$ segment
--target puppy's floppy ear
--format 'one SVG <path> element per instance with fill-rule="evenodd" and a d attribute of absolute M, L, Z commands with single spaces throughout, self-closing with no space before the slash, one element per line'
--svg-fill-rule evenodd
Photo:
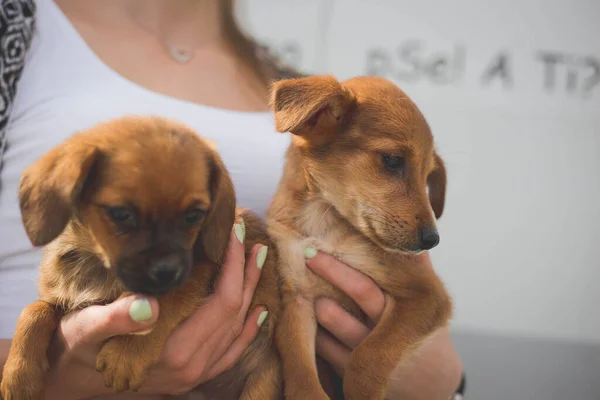
<path fill-rule="evenodd" d="M 34 246 L 41 246 L 50 242 L 60 235 L 72 216 L 79 196 L 89 174 L 100 155 L 99 149 L 72 139 L 51 150 L 24 171 L 20 182 L 19 193 L 19 200 L 23 224 L 30 240 Z"/>
<path fill-rule="evenodd" d="M 280 132 L 289 132 L 302 137 L 314 144 L 323 142 L 329 134 L 333 134 L 356 102 L 354 95 L 346 89 L 332 76 L 327 75 L 302 78 L 281 80 L 274 83 L 271 90 L 270 105 L 275 115 L 276 129 Z"/>
<path fill-rule="evenodd" d="M 224 260 L 225 253 L 228 246 L 230 235 L 235 218 L 236 198 L 232 181 L 222 161 L 218 155 L 214 152 L 208 157 L 210 186 L 210 208 L 199 233 L 195 243 L 194 253 L 196 257 L 205 258 L 214 263 L 221 264 Z"/>
<path fill-rule="evenodd" d="M 440 156 L 436 153 L 434 153 L 435 168 L 430 174 L 427 179 L 427 183 L 429 191 L 429 199 L 436 218 L 439 219 L 443 212 L 445 203 L 446 185 L 447 178 L 444 163 Z"/>

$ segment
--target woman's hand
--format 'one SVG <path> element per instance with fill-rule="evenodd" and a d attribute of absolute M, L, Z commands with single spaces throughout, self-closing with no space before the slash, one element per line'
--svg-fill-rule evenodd
<path fill-rule="evenodd" d="M 333 300 L 324 298 L 316 300 L 316 315 L 320 326 L 317 336 L 317 353 L 332 364 L 341 376 L 353 350 L 365 339 L 382 315 L 385 305 L 385 298 L 383 292 L 371 279 L 329 255 L 323 253 L 319 253 L 306 263 L 311 270 L 343 291 L 363 310 L 370 320 L 370 326 L 366 326 L 347 312 Z M 458 387 L 462 372 L 462 364 L 450 341 L 448 329 L 443 329 L 419 348 L 412 357 L 410 362 L 397 366 L 388 385 L 388 398 L 443 400 L 448 399 Z M 432 268 L 429 256 L 425 254 L 419 258 L 425 268 Z"/>
<path fill-rule="evenodd" d="M 245 268 L 244 247 L 232 232 L 225 263 L 215 291 L 196 311 L 176 329 L 166 343 L 159 363 L 151 369 L 149 378 L 140 392 L 144 394 L 179 394 L 190 390 L 233 366 L 237 360 L 255 337 L 266 315 L 263 308 L 256 308 L 246 317 L 260 274 L 256 261 L 261 244 L 254 247 Z M 112 336 L 146 331 L 152 328 L 157 319 L 159 311 L 157 299 L 132 296 L 105 306 L 92 306 L 64 317 L 59 328 L 53 349 L 56 355 L 50 359 L 52 367 L 48 378 L 47 399 L 76 399 L 105 394 L 111 398 L 115 395 L 112 389 L 105 388 L 103 378 L 95 369 L 96 355 L 105 341 Z M 127 394 L 125 399 L 140 395 Z"/>

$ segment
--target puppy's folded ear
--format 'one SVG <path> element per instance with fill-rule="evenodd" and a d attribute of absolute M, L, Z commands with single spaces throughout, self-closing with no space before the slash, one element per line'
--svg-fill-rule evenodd
<path fill-rule="evenodd" d="M 429 193 L 429 200 L 436 218 L 439 219 L 443 212 L 445 203 L 446 185 L 447 178 L 444 163 L 440 156 L 436 153 L 434 153 L 434 157 L 435 167 L 428 177 L 427 182 Z"/>
<path fill-rule="evenodd" d="M 271 90 L 270 105 L 275 115 L 276 129 L 280 132 L 289 132 L 302 137 L 313 144 L 321 143 L 326 140 L 328 135 L 334 134 L 357 100 L 352 93 L 346 89 L 332 76 L 326 75 L 302 78 L 281 80 L 274 83 Z"/>
<path fill-rule="evenodd" d="M 207 259 L 213 263 L 220 264 L 224 261 L 225 253 L 228 246 L 231 231 L 235 219 L 236 197 L 232 181 L 222 161 L 219 156 L 213 153 L 208 159 L 209 166 L 210 192 L 210 208 L 199 233 L 194 246 L 194 256 L 198 259 Z"/>
<path fill-rule="evenodd" d="M 94 147 L 72 139 L 47 153 L 25 170 L 22 176 L 19 189 L 19 200 L 23 224 L 30 240 L 34 246 L 41 246 L 50 242 L 60 235 L 72 216 L 79 196 L 90 173 L 99 156 L 100 152 Z"/>

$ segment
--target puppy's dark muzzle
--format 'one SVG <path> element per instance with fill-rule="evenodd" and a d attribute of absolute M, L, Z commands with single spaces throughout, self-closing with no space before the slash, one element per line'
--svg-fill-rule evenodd
<path fill-rule="evenodd" d="M 191 263 L 187 258 L 176 255 L 151 260 L 146 264 L 134 263 L 128 263 L 120 268 L 118 268 L 118 276 L 128 290 L 137 293 L 154 296 L 160 295 L 180 286 L 188 277 L 191 267 Z"/>
<path fill-rule="evenodd" d="M 437 229 L 433 228 L 421 228 L 418 232 L 418 236 L 417 251 L 422 251 L 429 250 L 435 247 L 439 244 L 440 238 Z"/>
<path fill-rule="evenodd" d="M 181 263 L 175 260 L 160 260 L 153 265 L 150 269 L 149 274 L 150 278 L 158 285 L 167 287 L 171 285 L 178 280 L 179 277 L 183 270 Z"/>

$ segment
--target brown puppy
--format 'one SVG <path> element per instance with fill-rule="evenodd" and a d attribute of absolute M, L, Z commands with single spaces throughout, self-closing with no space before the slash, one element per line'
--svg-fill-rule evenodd
<path fill-rule="evenodd" d="M 209 295 L 220 270 L 235 219 L 246 221 L 246 257 L 255 243 L 270 245 L 262 222 L 249 212 L 235 209 L 236 200 L 232 182 L 218 154 L 202 139 L 187 127 L 163 119 L 129 117 L 98 125 L 86 132 L 77 134 L 49 152 L 24 172 L 20 189 L 20 201 L 24 225 L 33 245 L 47 245 L 41 268 L 39 287 L 40 301 L 28 306 L 21 315 L 4 370 L 1 392 L 5 400 L 30 400 L 43 398 L 43 382 L 48 363 L 46 354 L 52 335 L 64 314 L 89 305 L 109 303 L 132 292 L 158 296 L 160 311 L 157 323 L 149 334 L 114 337 L 106 342 L 97 357 L 97 369 L 103 373 L 106 384 L 119 391 L 137 390 L 144 382 L 150 367 L 157 362 L 169 335 Z M 257 338 L 235 367 L 199 388 L 210 398 L 253 399 L 278 398 L 282 392 L 278 356 L 271 341 L 280 303 L 274 249 L 268 255 L 251 307 L 265 305 L 270 313 Z"/>
<path fill-rule="evenodd" d="M 445 197 L 446 174 L 442 160 L 435 152 L 432 134 L 425 119 L 416 106 L 402 91 L 389 81 L 373 77 L 359 77 L 340 83 L 330 75 L 280 81 L 274 84 L 271 99 L 278 131 L 293 133 L 293 141 L 288 151 L 284 176 L 269 211 L 267 221 L 270 235 L 278 247 L 284 306 L 276 330 L 276 340 L 284 365 L 285 389 L 287 398 L 316 400 L 328 398 L 319 383 L 314 357 L 316 324 L 313 307 L 315 297 L 326 296 L 336 299 L 355 315 L 364 320 L 365 316 L 347 296 L 308 270 L 305 265 L 305 255 L 310 257 L 314 250 L 304 251 L 307 244 L 332 254 L 373 279 L 385 292 L 386 306 L 381 319 L 372 332 L 354 351 L 343 375 L 345 398 L 349 400 L 383 399 L 389 375 L 399 362 L 405 361 L 412 350 L 448 321 L 451 315 L 451 300 L 442 283 L 433 271 L 415 262 L 414 254 L 435 247 L 439 241 L 435 219 L 442 214 Z"/>

